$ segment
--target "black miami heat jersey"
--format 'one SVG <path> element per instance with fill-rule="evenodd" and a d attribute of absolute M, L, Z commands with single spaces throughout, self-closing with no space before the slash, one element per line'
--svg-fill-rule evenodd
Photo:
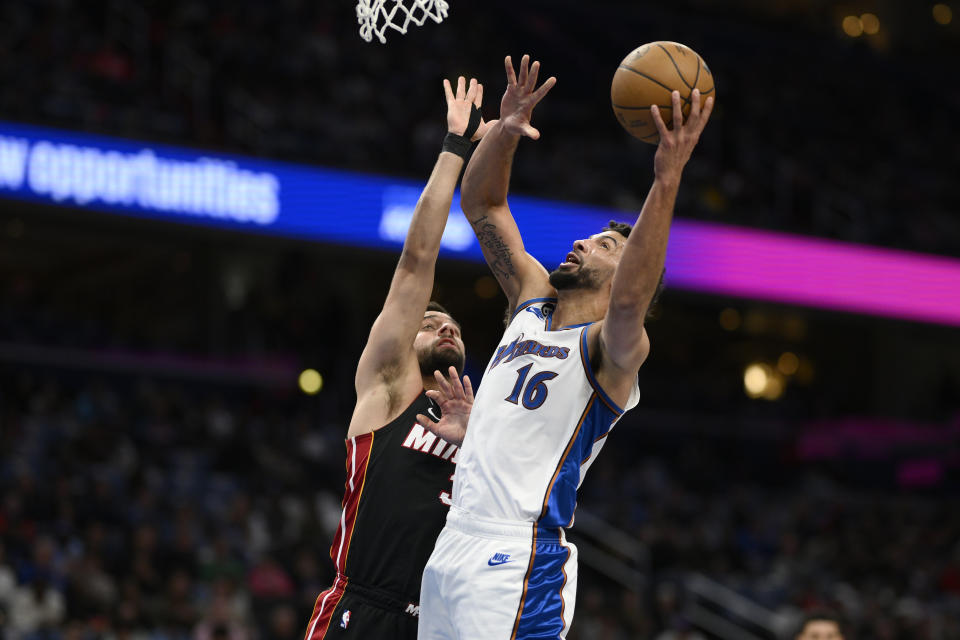
<path fill-rule="evenodd" d="M 417 424 L 416 415 L 421 414 L 439 419 L 440 408 L 421 391 L 414 401 L 393 421 L 380 429 L 347 439 L 346 481 L 341 518 L 329 553 L 341 580 L 361 586 L 386 591 L 406 599 L 414 606 L 418 603 L 422 571 L 447 516 L 458 449 Z"/>

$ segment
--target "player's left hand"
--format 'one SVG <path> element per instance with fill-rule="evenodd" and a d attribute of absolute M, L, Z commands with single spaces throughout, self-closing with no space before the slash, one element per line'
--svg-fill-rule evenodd
<path fill-rule="evenodd" d="M 540 67 L 539 61 L 534 61 L 531 66 L 529 54 L 521 58 L 519 77 L 514 69 L 511 56 L 507 56 L 504 61 L 507 79 L 507 88 L 501 101 L 500 118 L 504 130 L 514 135 L 525 136 L 535 140 L 540 138 L 540 131 L 531 125 L 532 109 L 539 103 L 556 83 L 556 77 L 549 78 L 536 88 Z"/>
<path fill-rule="evenodd" d="M 714 97 L 708 97 L 701 109 L 701 96 L 698 88 L 692 91 L 690 113 L 684 123 L 680 94 L 677 90 L 671 94 L 673 122 L 672 130 L 666 127 L 657 105 L 651 105 L 651 115 L 660 135 L 660 140 L 654 160 L 655 175 L 659 178 L 671 181 L 679 181 L 683 170 L 693 151 L 708 121 L 714 105 Z"/>
<path fill-rule="evenodd" d="M 455 94 L 448 79 L 444 79 L 443 83 L 447 104 L 447 112 L 448 132 L 463 136 L 467 129 L 470 119 L 472 107 L 481 108 L 483 95 L 483 86 L 475 78 L 471 78 L 468 86 L 465 77 L 459 76 L 457 83 L 457 88 Z M 481 119 L 479 126 L 471 137 L 472 142 L 481 139 L 492 123 L 488 123 Z"/>
<path fill-rule="evenodd" d="M 418 424 L 448 442 L 460 446 L 465 436 L 469 417 L 474 400 L 474 395 L 469 376 L 464 375 L 462 384 L 455 367 L 451 366 L 448 371 L 449 380 L 439 371 L 433 372 L 438 384 L 438 390 L 430 390 L 426 391 L 427 396 L 439 405 L 441 412 L 441 421 L 435 422 L 426 415 L 420 414 L 416 416 Z"/>

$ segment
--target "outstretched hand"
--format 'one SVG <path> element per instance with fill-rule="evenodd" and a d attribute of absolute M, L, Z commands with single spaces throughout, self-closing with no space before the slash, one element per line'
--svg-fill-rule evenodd
<path fill-rule="evenodd" d="M 530 66 L 530 55 L 524 55 L 521 60 L 518 78 L 510 56 L 505 57 L 505 67 L 508 85 L 501 102 L 500 119 L 505 130 L 513 134 L 530 137 L 535 140 L 540 137 L 540 132 L 530 124 L 533 109 L 556 83 L 556 78 L 551 76 L 540 87 L 535 89 L 541 64 L 536 60 Z"/>
<path fill-rule="evenodd" d="M 458 77 L 456 93 L 455 94 L 448 79 L 444 79 L 443 83 L 447 104 L 447 113 L 448 131 L 457 135 L 464 135 L 469 124 L 472 107 L 481 108 L 483 95 L 483 86 L 475 78 L 471 78 L 468 86 L 464 77 Z M 476 141 L 481 139 L 492 123 L 488 123 L 481 119 L 479 126 L 470 139 Z"/>
<path fill-rule="evenodd" d="M 672 129 L 668 129 L 663 120 L 657 105 L 651 105 L 651 115 L 660 135 L 660 140 L 654 159 L 655 175 L 665 180 L 678 180 L 709 119 L 714 103 L 714 97 L 708 97 L 701 110 L 701 96 L 698 89 L 694 89 L 691 96 L 691 106 L 689 114 L 684 124 L 680 94 L 677 90 L 671 93 L 672 107 Z"/>
<path fill-rule="evenodd" d="M 438 371 L 433 372 L 438 384 L 438 390 L 430 390 L 426 391 L 427 396 L 439 405 L 441 412 L 441 419 L 436 423 L 427 415 L 419 414 L 415 417 L 419 424 L 444 440 L 455 445 L 461 445 L 466 433 L 467 424 L 474 399 L 473 389 L 469 377 L 464 375 L 462 384 L 455 367 L 451 366 L 448 371 L 449 381 Z"/>

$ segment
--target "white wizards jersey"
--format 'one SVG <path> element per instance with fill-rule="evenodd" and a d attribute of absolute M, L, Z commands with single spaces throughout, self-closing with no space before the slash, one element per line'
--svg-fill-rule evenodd
<path fill-rule="evenodd" d="M 551 323 L 555 298 L 538 298 L 521 303 L 488 365 L 474 403 L 454 479 L 452 503 L 475 516 L 505 520 L 536 522 L 543 527 L 566 527 L 572 524 L 578 488 L 618 417 L 639 403 L 639 390 L 635 384 L 626 407 L 620 409 L 599 386 L 591 369 L 586 337 L 589 324 L 552 330 Z"/>

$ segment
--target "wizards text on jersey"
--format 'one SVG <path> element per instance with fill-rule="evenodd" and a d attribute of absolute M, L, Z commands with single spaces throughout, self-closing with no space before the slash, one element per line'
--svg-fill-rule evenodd
<path fill-rule="evenodd" d="M 491 370 L 501 363 L 508 363 L 517 357 L 528 354 L 546 358 L 567 359 L 571 348 L 545 345 L 535 340 L 523 340 L 523 332 L 518 337 L 509 344 L 498 347 L 490 367 Z"/>

